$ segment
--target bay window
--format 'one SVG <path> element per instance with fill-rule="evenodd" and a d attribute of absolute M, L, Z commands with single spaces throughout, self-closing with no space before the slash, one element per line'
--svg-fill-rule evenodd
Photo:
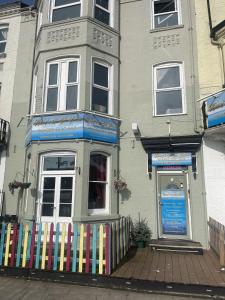
<path fill-rule="evenodd" d="M 8 27 L 0 27 L 0 54 L 5 52 L 6 45 L 8 32 Z"/>
<path fill-rule="evenodd" d="M 108 188 L 109 190 L 108 183 L 108 171 L 109 157 L 103 154 L 96 153 L 92 153 L 90 156 L 89 179 L 89 189 L 88 208 L 90 213 L 108 213 L 108 201 L 109 193 Z"/>
<path fill-rule="evenodd" d="M 153 24 L 153 28 L 157 28 L 173 26 L 180 24 L 180 19 L 181 19 L 180 15 L 180 11 L 179 7 L 180 3 L 178 2 L 181 0 L 152 0 Z"/>
<path fill-rule="evenodd" d="M 155 116 L 163 115 L 180 114 L 185 113 L 184 102 L 185 104 L 184 93 L 183 65 L 180 63 L 173 63 L 169 64 L 165 64 L 154 67 L 154 87 L 155 109 Z"/>
<path fill-rule="evenodd" d="M 102 63 L 96 62 L 93 63 L 92 82 L 92 103 L 91 108 L 94 112 L 95 111 L 108 114 L 109 113 L 111 113 L 110 104 L 110 97 L 111 99 L 110 90 L 110 66 Z"/>
<path fill-rule="evenodd" d="M 51 11 L 51 20 L 52 22 L 64 20 L 74 18 L 80 17 L 81 13 L 81 0 L 52 0 Z"/>
<path fill-rule="evenodd" d="M 45 112 L 52 111 L 61 111 L 68 110 L 77 109 L 78 103 L 78 98 L 79 78 L 78 74 L 79 62 L 77 59 L 61 59 L 63 60 L 49 62 L 47 66 L 47 76 L 45 98 Z"/>
<path fill-rule="evenodd" d="M 95 4 L 94 9 L 94 15 L 95 19 L 96 19 L 108 25 L 112 26 L 112 4 L 113 0 L 94 0 Z"/>

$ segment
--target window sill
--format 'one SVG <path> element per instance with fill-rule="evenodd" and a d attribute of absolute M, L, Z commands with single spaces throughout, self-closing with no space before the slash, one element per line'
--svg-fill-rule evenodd
<path fill-rule="evenodd" d="M 6 56 L 7 56 L 5 52 L 4 53 L 0 53 L 0 60 L 2 58 L 6 58 Z"/>
<path fill-rule="evenodd" d="M 171 26 L 158 28 L 152 29 L 148 32 L 152 33 L 164 31 L 179 29 L 184 28 L 184 25 L 177 25 L 175 26 Z"/>
<path fill-rule="evenodd" d="M 176 113 L 178 114 L 173 113 L 175 114 L 171 114 L 159 115 L 153 115 L 154 118 L 163 117 L 174 116 L 178 116 L 176 117 L 187 115 L 187 113 L 178 113 L 180 114 Z"/>

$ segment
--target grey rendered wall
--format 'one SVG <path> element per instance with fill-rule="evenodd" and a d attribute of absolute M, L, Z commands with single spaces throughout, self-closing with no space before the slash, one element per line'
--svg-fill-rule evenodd
<path fill-rule="evenodd" d="M 134 138 L 131 128 L 132 121 L 138 123 L 142 137 L 157 137 L 168 136 L 169 132 L 167 121 L 171 121 L 171 135 L 179 136 L 196 134 L 202 131 L 200 113 L 194 102 L 198 99 L 197 58 L 195 28 L 195 10 L 192 1 L 181 1 L 182 13 L 182 25 L 168 30 L 151 30 L 151 12 L 150 1 L 144 0 L 142 1 L 129 2 L 123 1 L 121 5 L 121 59 L 120 74 L 121 78 L 120 101 L 121 132 L 123 136 L 121 140 L 120 163 L 121 176 L 125 178 L 128 185 L 128 191 L 120 196 L 120 214 L 125 215 L 130 214 L 134 219 L 138 219 L 138 213 L 147 219 L 153 231 L 153 236 L 158 238 L 157 223 L 156 178 L 155 173 L 150 180 L 147 171 L 147 156 L 139 140 Z M 153 66 L 158 63 L 175 61 L 184 62 L 187 114 L 180 116 L 153 117 Z M 201 242 L 207 248 L 207 237 L 206 208 L 204 195 L 201 150 L 197 155 L 198 175 L 196 181 L 189 169 L 189 176 L 193 234 L 193 239 Z"/>
<path fill-rule="evenodd" d="M 4 186 L 5 198 L 5 205 L 4 210 L 6 214 L 16 214 L 18 209 L 18 202 L 23 197 L 22 193 L 17 190 L 16 189 L 14 194 L 10 193 L 8 186 L 8 184 L 14 180 L 23 181 L 24 173 L 25 143 L 24 143 L 26 131 L 27 117 L 29 108 L 31 85 L 34 40 L 35 26 L 35 18 L 29 14 L 24 14 L 22 18 L 20 26 L 20 31 L 18 51 L 17 56 L 15 80 L 13 90 L 13 102 L 12 106 L 10 127 L 11 134 L 9 147 L 7 155 Z"/>

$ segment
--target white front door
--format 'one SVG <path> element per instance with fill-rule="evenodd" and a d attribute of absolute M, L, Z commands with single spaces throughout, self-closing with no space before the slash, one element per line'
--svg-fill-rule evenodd
<path fill-rule="evenodd" d="M 39 222 L 50 223 L 68 223 L 72 221 L 72 215 L 74 202 L 75 188 L 75 156 L 62 154 L 50 154 L 42 157 L 41 165 L 40 182 L 40 191 L 39 208 L 37 212 L 37 219 Z"/>

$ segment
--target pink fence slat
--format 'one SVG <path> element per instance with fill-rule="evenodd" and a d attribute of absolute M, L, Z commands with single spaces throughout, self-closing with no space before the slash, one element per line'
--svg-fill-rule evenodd
<path fill-rule="evenodd" d="M 85 272 L 88 273 L 89 273 L 90 269 L 90 243 L 91 245 L 90 241 L 91 237 L 90 224 L 87 224 L 86 227 L 87 236 L 86 237 L 86 261 Z"/>
<path fill-rule="evenodd" d="M 33 223 L 32 232 L 31 246 L 30 251 L 30 259 L 28 268 L 31 269 L 33 268 L 34 259 L 35 245 L 36 228 L 36 223 Z"/>
<path fill-rule="evenodd" d="M 71 224 L 69 224 L 68 227 L 67 245 L 66 258 L 66 272 L 70 272 L 71 260 L 71 241 L 72 233 Z"/>
<path fill-rule="evenodd" d="M 54 225 L 55 224 L 51 223 L 50 228 L 49 242 L 48 251 L 48 258 L 47 269 L 50 270 L 51 270 L 52 266 L 52 262 L 53 258 L 52 256 L 53 246 L 53 241 L 54 229 Z"/>
<path fill-rule="evenodd" d="M 14 224 L 13 229 L 12 243 L 11 254 L 10 263 L 10 267 L 14 267 L 15 257 L 16 253 L 17 237 L 17 224 Z"/>
<path fill-rule="evenodd" d="M 110 275 L 111 270 L 110 272 L 111 267 L 110 265 L 111 259 L 111 255 L 110 251 L 111 252 L 110 246 L 111 236 L 110 238 L 111 229 L 109 224 L 106 224 L 106 234 L 105 251 L 105 257 L 106 261 L 105 270 L 106 275 Z"/>

